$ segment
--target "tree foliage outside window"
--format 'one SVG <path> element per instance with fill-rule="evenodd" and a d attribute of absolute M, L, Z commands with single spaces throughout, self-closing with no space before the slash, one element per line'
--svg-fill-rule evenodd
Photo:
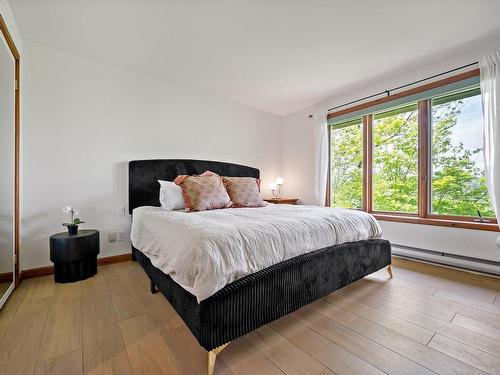
<path fill-rule="evenodd" d="M 482 113 L 480 94 L 476 91 L 470 91 L 459 95 L 458 99 L 454 99 L 453 95 L 447 98 L 433 100 L 432 109 L 432 212 L 436 214 L 472 216 L 476 216 L 479 210 L 483 216 L 495 217 L 489 200 L 484 172 L 483 149 L 483 136 Z"/>
<path fill-rule="evenodd" d="M 357 119 L 336 126 L 331 129 L 331 169 L 330 173 L 331 203 L 331 207 L 353 208 L 362 209 L 362 176 L 363 150 L 362 119 Z"/>
<path fill-rule="evenodd" d="M 378 211 L 383 211 L 413 213 L 417 213 L 418 203 L 418 149 L 417 145 L 418 135 L 418 117 L 417 104 L 404 108 L 375 115 L 373 123 L 373 210 Z"/>
<path fill-rule="evenodd" d="M 480 105 L 480 95 L 476 89 L 476 93 L 432 99 L 431 119 L 431 168 L 429 172 L 431 189 L 430 212 L 434 214 L 468 216 L 477 216 L 477 210 L 485 217 L 495 217 L 490 204 L 485 183 L 482 143 L 482 117 Z M 418 112 L 417 103 L 409 106 L 373 115 L 373 161 L 372 165 L 373 191 L 373 211 L 417 213 L 418 209 Z M 331 127 L 331 168 L 330 173 L 331 203 L 332 207 L 362 208 L 363 175 L 362 170 L 363 156 L 362 118 Z"/>

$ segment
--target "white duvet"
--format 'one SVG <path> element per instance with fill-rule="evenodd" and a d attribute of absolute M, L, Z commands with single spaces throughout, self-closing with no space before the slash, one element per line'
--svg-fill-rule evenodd
<path fill-rule="evenodd" d="M 185 289 L 197 297 L 198 301 L 204 300 L 231 282 L 280 262 L 305 253 L 338 244 L 381 237 L 382 233 L 379 224 L 373 216 L 361 211 L 298 205 L 300 206 L 270 204 L 261 208 L 234 208 L 197 212 L 167 211 L 157 207 L 140 207 L 133 210 L 131 237 L 132 244 L 151 259 L 152 264 L 170 276 Z"/>

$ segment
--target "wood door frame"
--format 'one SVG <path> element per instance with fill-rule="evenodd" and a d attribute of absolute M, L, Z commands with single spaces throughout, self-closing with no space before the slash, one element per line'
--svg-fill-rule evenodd
<path fill-rule="evenodd" d="M 20 231 L 20 207 L 19 200 L 20 202 L 19 188 L 20 184 L 19 180 L 20 172 L 20 54 L 10 33 L 4 19 L 0 13 L 0 30 L 15 60 L 15 110 L 14 115 L 15 119 L 14 152 L 14 249 L 15 259 L 14 276 L 15 286 L 19 285 L 19 253 Z"/>

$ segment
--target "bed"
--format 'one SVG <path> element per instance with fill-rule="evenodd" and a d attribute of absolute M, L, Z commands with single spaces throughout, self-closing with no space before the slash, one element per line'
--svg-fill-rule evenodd
<path fill-rule="evenodd" d="M 217 354 L 231 341 L 325 296 L 338 289 L 385 267 L 392 278 L 390 242 L 381 239 L 371 215 L 355 211 L 272 205 L 260 208 L 213 210 L 221 212 L 187 213 L 163 213 L 158 199 L 158 180 L 172 181 L 179 175 L 200 174 L 208 170 L 224 176 L 260 178 L 260 171 L 255 168 L 229 163 L 195 160 L 164 159 L 160 160 L 139 160 L 129 162 L 129 208 L 133 221 L 131 238 L 133 259 L 139 262 L 150 279 L 152 293 L 160 290 L 185 323 L 202 347 L 208 351 L 208 375 L 213 374 Z M 180 233 L 182 228 L 191 228 L 193 237 L 203 243 L 210 242 L 214 261 L 203 251 L 189 253 L 191 244 L 180 241 L 169 244 L 170 235 L 166 229 L 173 224 L 174 232 Z M 245 239 L 242 254 L 231 253 L 232 262 L 222 261 L 216 257 L 224 251 L 224 242 L 214 234 L 221 232 L 228 237 L 256 233 L 263 231 L 252 240 Z M 196 277 L 186 277 L 194 272 L 190 270 L 176 272 L 168 266 L 170 258 L 161 255 L 162 247 L 177 258 L 176 248 L 182 246 L 186 249 L 178 249 L 180 254 L 196 259 Z M 294 242 L 289 240 L 280 242 L 286 225 L 304 228 L 302 243 L 299 229 Z M 259 262 L 271 247 L 280 249 L 279 256 Z M 207 234 L 214 232 L 213 238 L 205 239 L 203 235 L 204 227 Z M 220 272 L 200 272 L 210 270 L 212 262 Z M 253 249 L 256 255 L 251 261 L 246 259 Z M 320 213 L 322 209 L 325 219 L 319 220 Z M 192 248 L 197 248 L 197 242 L 193 242 Z M 202 263 L 197 259 L 203 254 Z M 303 247 L 300 252 L 295 248 Z"/>

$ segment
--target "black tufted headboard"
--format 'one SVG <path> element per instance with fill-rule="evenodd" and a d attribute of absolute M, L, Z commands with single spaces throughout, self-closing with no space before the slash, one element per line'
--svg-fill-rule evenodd
<path fill-rule="evenodd" d="M 260 172 L 258 169 L 241 165 L 222 162 L 198 160 L 178 159 L 159 159 L 155 160 L 137 160 L 129 162 L 129 214 L 134 208 L 142 206 L 160 206 L 159 199 L 159 185 L 158 180 L 172 181 L 179 175 L 187 175 L 200 174 L 208 170 L 223 176 L 238 177 L 249 177 L 260 178 Z"/>

